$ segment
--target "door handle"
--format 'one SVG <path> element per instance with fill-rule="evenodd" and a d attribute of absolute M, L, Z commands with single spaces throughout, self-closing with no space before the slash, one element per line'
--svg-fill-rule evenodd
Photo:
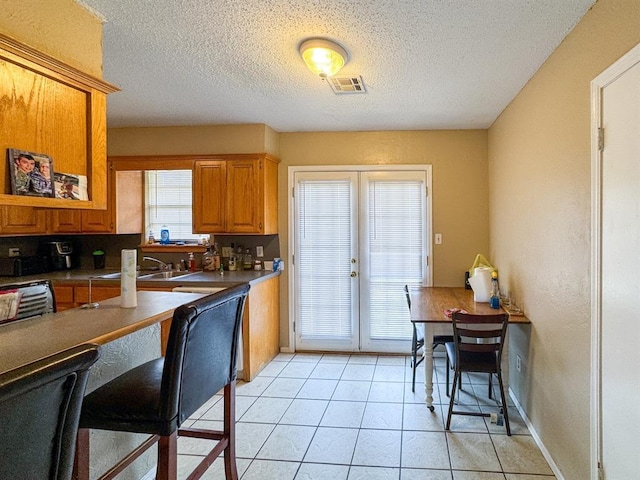
<path fill-rule="evenodd" d="M 353 271 L 352 271 L 350 275 L 352 278 L 357 276 L 357 273 Z"/>

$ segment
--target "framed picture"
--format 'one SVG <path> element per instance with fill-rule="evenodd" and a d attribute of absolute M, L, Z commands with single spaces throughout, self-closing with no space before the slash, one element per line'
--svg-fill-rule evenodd
<path fill-rule="evenodd" d="M 52 175 L 53 177 L 53 160 L 46 154 L 32 152 L 16 149 L 7 149 L 12 191 L 13 195 L 23 195 L 45 197 L 54 197 Z"/>
<path fill-rule="evenodd" d="M 87 177 L 83 175 L 71 174 L 68 173 L 54 172 L 53 176 L 54 182 L 54 186 L 55 198 L 75 200 L 88 200 L 87 185 Z"/>

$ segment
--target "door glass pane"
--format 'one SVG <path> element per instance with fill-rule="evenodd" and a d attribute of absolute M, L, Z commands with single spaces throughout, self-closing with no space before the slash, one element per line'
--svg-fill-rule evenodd
<path fill-rule="evenodd" d="M 297 287 L 297 304 L 296 319 L 299 338 L 303 340 L 328 340 L 332 339 L 351 340 L 353 333 L 352 310 L 352 285 L 350 260 L 352 253 L 352 207 L 353 203 L 352 183 L 350 179 L 341 180 L 301 180 L 297 182 L 295 195 L 297 212 L 295 264 Z"/>

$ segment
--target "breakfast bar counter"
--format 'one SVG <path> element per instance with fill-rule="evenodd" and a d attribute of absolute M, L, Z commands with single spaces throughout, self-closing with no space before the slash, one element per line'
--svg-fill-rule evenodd
<path fill-rule="evenodd" d="M 202 297 L 202 294 L 141 291 L 137 293 L 137 308 L 120 308 L 120 297 L 114 298 L 101 302 L 98 308 L 88 309 L 78 308 L 17 321 L 0 326 L 0 373 L 10 370 L 83 343 L 94 343 L 103 345 L 159 322 L 171 319 L 174 311 L 179 306 Z"/>

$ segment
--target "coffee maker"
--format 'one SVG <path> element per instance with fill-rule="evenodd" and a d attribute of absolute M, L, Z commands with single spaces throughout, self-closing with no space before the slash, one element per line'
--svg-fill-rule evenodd
<path fill-rule="evenodd" d="M 40 245 L 40 253 L 47 256 L 49 258 L 50 264 L 52 270 L 64 270 L 72 268 L 72 263 L 73 245 L 71 241 L 49 241 Z"/>

